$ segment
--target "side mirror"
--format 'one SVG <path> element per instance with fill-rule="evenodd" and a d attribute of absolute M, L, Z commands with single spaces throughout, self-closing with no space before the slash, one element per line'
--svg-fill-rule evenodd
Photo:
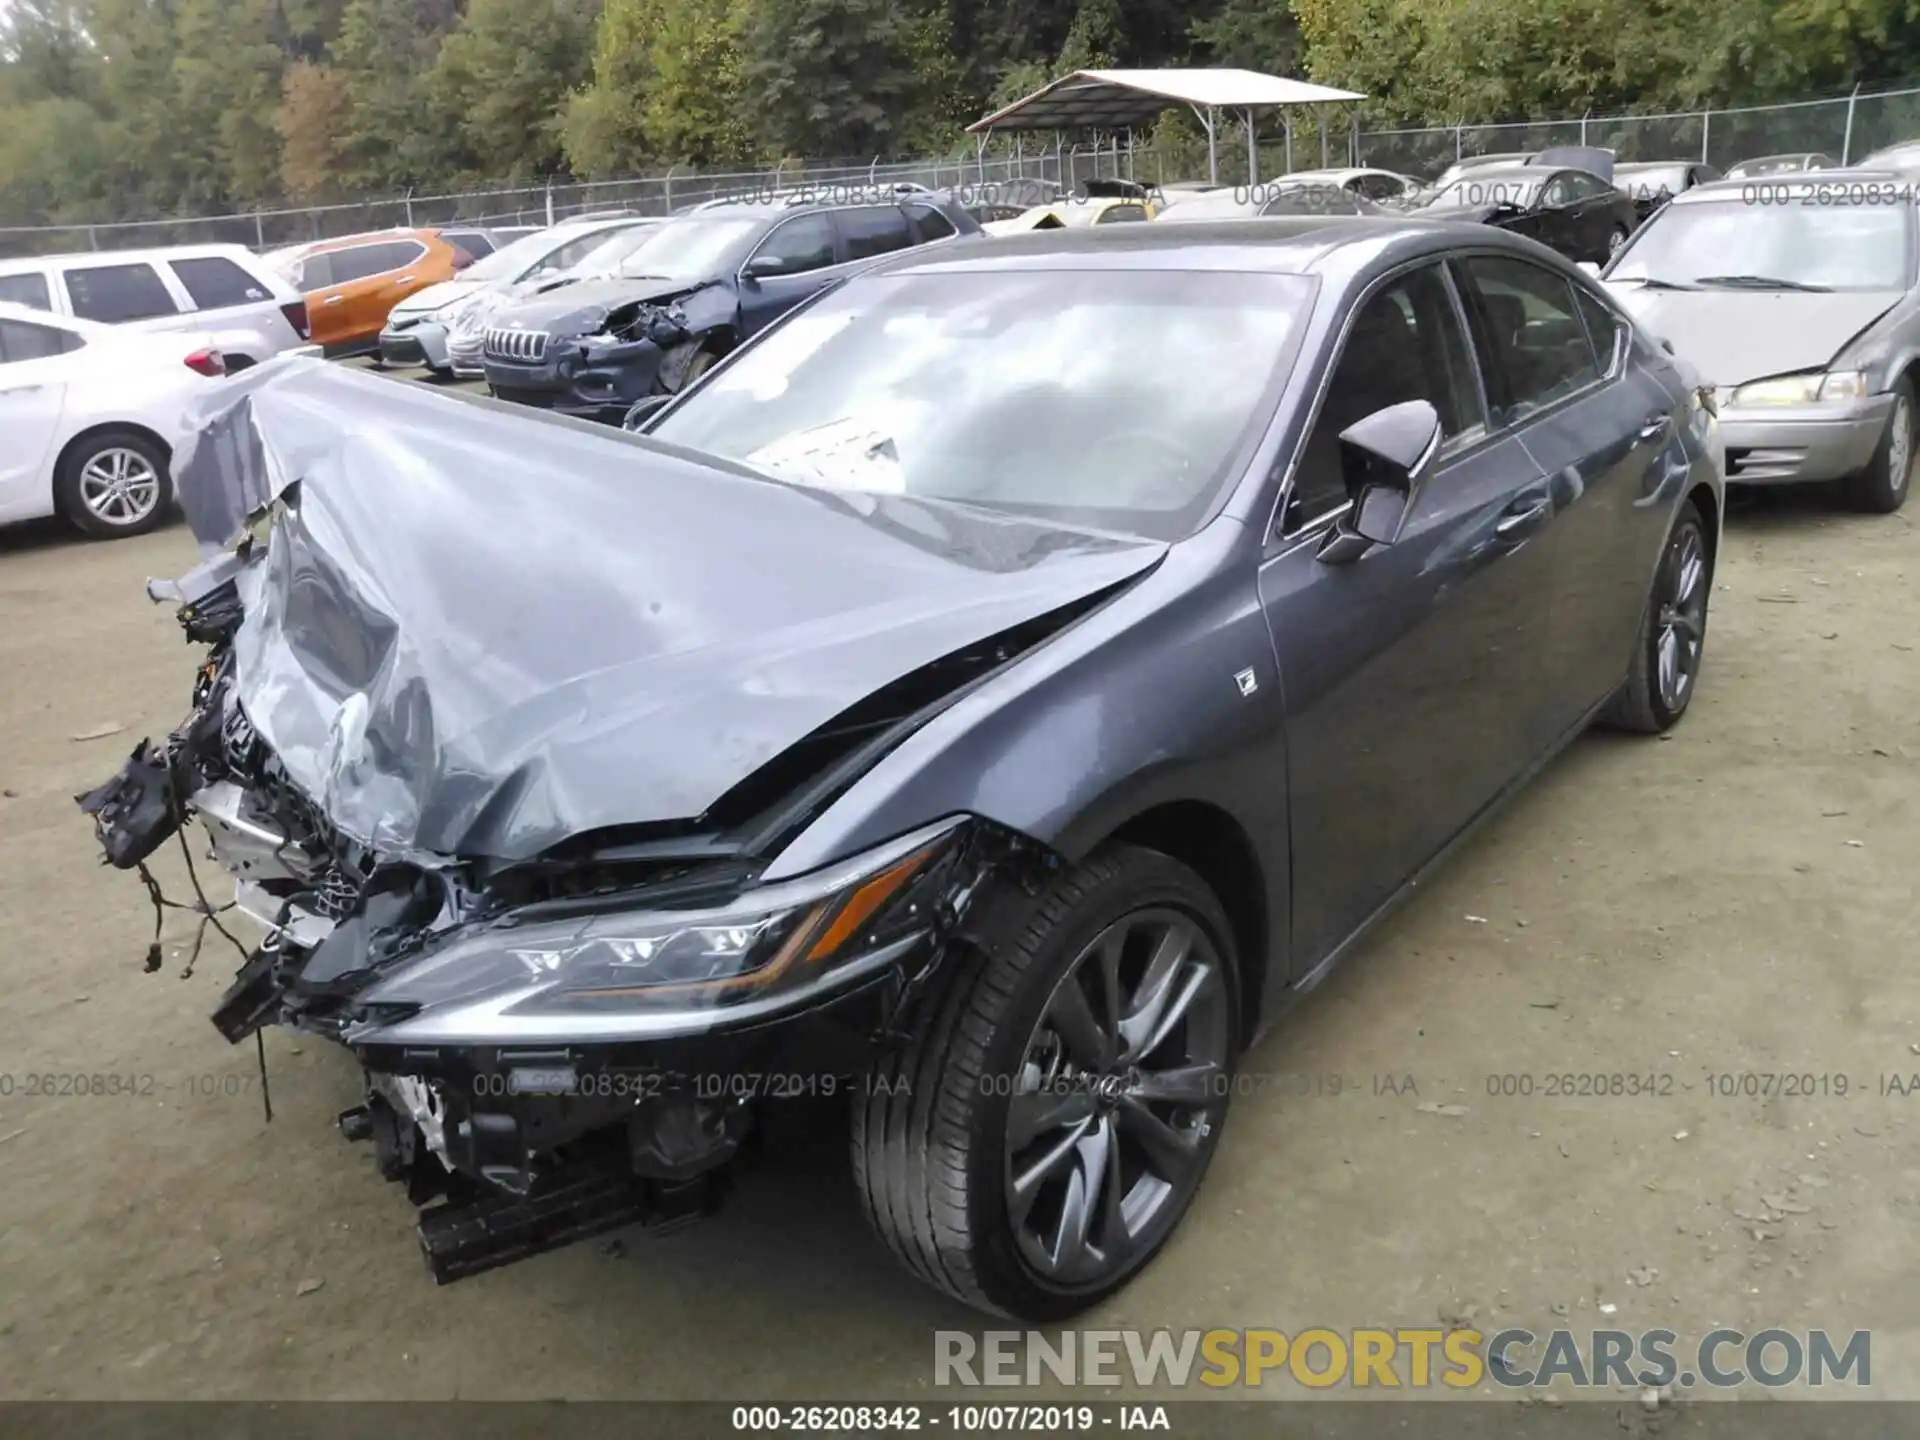
<path fill-rule="evenodd" d="M 622 421 L 622 429 L 631 432 L 642 430 L 649 421 L 675 397 L 668 395 L 652 395 L 640 399 L 629 408 Z"/>
<path fill-rule="evenodd" d="M 1437 411 L 1428 401 L 1414 400 L 1383 408 L 1363 418 L 1340 435 L 1341 460 L 1349 494 L 1354 497 L 1351 509 L 1332 529 L 1317 555 L 1326 564 L 1347 564 L 1377 545 L 1395 544 L 1431 467 L 1443 435 Z"/>
<path fill-rule="evenodd" d="M 742 275 L 749 280 L 757 280 L 779 275 L 785 273 L 787 268 L 785 261 L 779 256 L 762 254 L 752 257 L 743 268 Z"/>

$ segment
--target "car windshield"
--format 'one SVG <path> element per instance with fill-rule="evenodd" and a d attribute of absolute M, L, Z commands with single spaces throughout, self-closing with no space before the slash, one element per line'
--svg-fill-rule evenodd
<path fill-rule="evenodd" d="M 646 231 L 643 239 L 617 262 L 618 273 L 629 277 L 648 276 L 680 280 L 698 280 L 710 276 L 724 265 L 728 256 L 760 230 L 763 220 L 742 218 L 682 218 Z"/>
<path fill-rule="evenodd" d="M 555 250 L 563 247 L 577 233 L 564 229 L 550 229 L 524 236 L 498 249 L 466 268 L 461 278 L 476 281 L 518 280 Z"/>
<path fill-rule="evenodd" d="M 801 311 L 662 417 L 653 433 L 664 440 L 720 454 L 794 484 L 935 498 L 1041 516 L 1074 525 L 1174 540 L 1198 525 L 1270 414 L 1271 396 L 1311 305 L 1311 283 L 1298 276 L 1171 271 L 1043 272 L 874 277 L 845 287 Z"/>
<path fill-rule="evenodd" d="M 1635 235 L 1606 274 L 1609 280 L 1692 287 L 1857 290 L 1905 289 L 1909 284 L 1913 221 L 1907 204 L 1802 205 L 1794 191 L 1782 186 L 1778 203 L 1748 203 L 1737 195 L 1709 202 L 1677 203 L 1662 209 Z"/>
<path fill-rule="evenodd" d="M 1530 208 L 1535 202 L 1544 182 L 1544 177 L 1505 175 L 1477 175 L 1470 170 L 1464 176 L 1445 187 L 1428 202 L 1427 209 L 1464 209 L 1508 205 L 1523 209 Z"/>
<path fill-rule="evenodd" d="M 660 232 L 657 226 L 622 227 L 609 233 L 577 260 L 570 268 L 578 274 L 589 276 L 603 276 L 617 273 L 622 262 L 649 239 Z"/>

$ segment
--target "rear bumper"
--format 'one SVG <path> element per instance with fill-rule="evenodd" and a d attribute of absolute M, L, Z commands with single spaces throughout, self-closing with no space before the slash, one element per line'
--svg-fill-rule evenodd
<path fill-rule="evenodd" d="M 1864 470 L 1872 461 L 1885 430 L 1893 403 L 1891 395 L 1878 395 L 1849 405 L 1766 409 L 1727 407 L 1720 410 L 1720 431 L 1725 450 L 1727 480 L 1731 484 L 1780 484 L 1837 480 Z"/>

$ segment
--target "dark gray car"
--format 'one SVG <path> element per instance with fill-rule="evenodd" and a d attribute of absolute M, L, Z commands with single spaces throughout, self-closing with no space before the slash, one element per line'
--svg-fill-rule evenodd
<path fill-rule="evenodd" d="M 111 861 L 132 867 L 197 814 L 272 938 L 246 957 L 214 1020 L 236 1042 L 277 1021 L 341 1041 L 366 1068 L 366 1095 L 340 1122 L 417 1201 L 430 1271 L 448 1281 L 615 1227 L 711 1210 L 756 1123 L 801 1099 L 851 1103 L 853 1170 L 873 1225 L 913 1272 L 970 1304 L 1034 1320 L 1073 1314 L 1125 1284 L 1168 1240 L 1217 1149 L 1245 1048 L 1478 820 L 1596 718 L 1662 732 L 1686 712 L 1698 675 L 1723 506 L 1709 419 L 1668 357 L 1575 268 L 1530 241 L 1445 223 L 1338 218 L 1065 231 L 905 253 L 818 296 L 716 366 L 635 435 L 298 362 L 235 379 L 180 465 L 182 501 L 202 538 L 254 535 L 171 590 L 190 639 L 211 645 L 183 726 L 85 799 Z"/>
<path fill-rule="evenodd" d="M 1889 514 L 1906 503 L 1916 448 L 1920 370 L 1920 266 L 1910 180 L 1885 172 L 1834 170 L 1707 185 L 1679 195 L 1648 222 L 1603 273 L 1609 288 L 1649 329 L 1664 337 L 1717 394 L 1727 479 L 1740 485 L 1840 480 L 1854 506 Z"/>

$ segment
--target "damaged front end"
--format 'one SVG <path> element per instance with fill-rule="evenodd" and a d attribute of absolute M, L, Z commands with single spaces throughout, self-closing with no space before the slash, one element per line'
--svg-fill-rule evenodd
<path fill-rule="evenodd" d="M 527 618 L 551 597 L 603 620 L 660 613 L 653 591 L 588 593 L 578 580 L 584 540 L 542 570 L 524 557 L 513 594 L 483 586 L 457 606 L 450 559 L 500 536 L 486 478 L 462 477 L 475 514 L 456 522 L 427 481 L 432 435 L 496 457 L 514 436 L 497 412 L 313 370 L 237 384 L 240 399 L 182 460 L 190 514 L 222 533 L 251 511 L 238 543 L 152 596 L 175 602 L 188 641 L 206 646 L 187 716 L 159 745 L 142 742 L 115 777 L 80 799 L 111 865 L 140 871 L 157 906 L 164 903 L 146 863 L 165 843 L 212 850 L 262 934 L 213 1012 L 214 1025 L 234 1044 L 284 1024 L 349 1047 L 366 1072 L 365 1096 L 338 1123 L 416 1203 L 429 1271 L 443 1283 L 632 1223 L 664 1223 L 708 1212 L 769 1103 L 852 1097 L 877 1060 L 914 1027 L 938 969 L 984 944 L 1056 861 L 1043 845 L 962 812 L 801 876 L 765 877 L 793 838 L 904 738 L 1109 597 L 1152 563 L 1153 553 L 1010 524 L 945 537 L 977 546 L 975 588 L 1007 587 L 999 600 L 893 597 L 885 634 L 916 634 L 917 664 L 876 655 L 875 618 L 790 615 L 780 657 L 710 640 L 723 618 L 690 577 L 671 602 L 701 613 L 712 647 L 695 683 L 684 647 L 642 625 L 546 629 Z M 842 501 L 714 473 L 716 523 L 746 536 L 756 506 L 781 505 L 773 526 L 832 559 L 863 596 L 908 566 L 895 548 L 861 581 L 863 545 L 926 544 L 928 530 L 841 512 Z M 617 485 L 572 495 L 572 520 L 630 562 L 644 560 L 633 467 L 687 465 L 618 437 L 564 432 L 543 483 L 507 473 L 501 489 L 545 494 L 564 507 L 594 457 L 618 461 Z M 371 441 L 336 425 L 357 397 Z M 684 510 L 678 543 L 695 543 L 699 524 Z"/>
<path fill-rule="evenodd" d="M 785 1100 L 850 1097 L 880 1049 L 904 1032 L 937 961 L 963 939 L 983 886 L 1046 862 L 1039 848 L 983 822 L 956 816 L 812 876 L 760 884 L 770 813 L 730 830 L 564 848 L 528 861 L 390 859 L 340 833 L 304 794 L 255 731 L 237 691 L 230 640 L 211 638 L 187 718 L 158 746 L 142 742 L 115 778 L 82 798 L 110 864 L 140 870 L 156 850 L 194 821 L 236 883 L 236 905 L 265 932 L 212 1012 L 214 1026 L 235 1044 L 276 1023 L 318 1034 L 351 1048 L 367 1075 L 364 1100 L 338 1117 L 344 1135 L 373 1144 L 379 1171 L 423 1208 L 419 1230 L 430 1273 L 444 1283 L 615 1228 L 693 1218 L 711 1211 L 763 1107 Z M 234 608 L 232 581 L 180 612 L 191 636 L 209 610 Z"/>

